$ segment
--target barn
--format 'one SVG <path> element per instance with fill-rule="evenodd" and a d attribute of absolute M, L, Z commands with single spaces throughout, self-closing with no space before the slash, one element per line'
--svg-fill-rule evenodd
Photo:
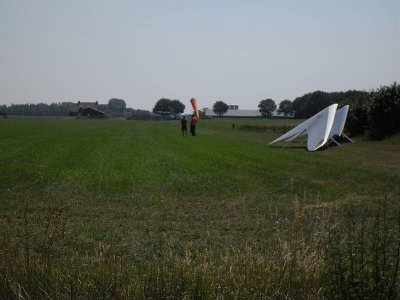
<path fill-rule="evenodd" d="M 89 117 L 94 117 L 101 118 L 106 116 L 105 112 L 99 110 L 99 105 L 97 101 L 95 102 L 84 102 L 78 101 L 78 103 L 70 108 L 70 113 L 69 111 L 70 116 L 75 116 L 82 117 L 80 116 Z"/>

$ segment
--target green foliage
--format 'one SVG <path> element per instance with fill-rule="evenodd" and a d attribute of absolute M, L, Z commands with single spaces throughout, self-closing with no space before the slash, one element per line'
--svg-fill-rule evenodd
<path fill-rule="evenodd" d="M 185 105 L 178 100 L 175 99 L 174 101 L 173 99 L 170 105 L 171 109 L 174 114 L 179 114 L 184 112 L 185 106 Z"/>
<path fill-rule="evenodd" d="M 216 101 L 213 106 L 213 110 L 217 115 L 221 116 L 227 112 L 229 107 L 227 104 L 222 101 Z"/>
<path fill-rule="evenodd" d="M 258 107 L 260 112 L 263 117 L 271 117 L 273 112 L 275 111 L 277 107 L 274 100 L 270 99 L 260 100 Z"/>
<path fill-rule="evenodd" d="M 126 110 L 126 104 L 124 100 L 122 99 L 113 98 L 109 100 L 107 105 L 108 111 L 115 114 L 122 117 Z"/>
<path fill-rule="evenodd" d="M 383 138 L 394 134 L 400 132 L 400 84 L 394 83 L 390 86 L 384 86 L 375 91 L 371 93 L 371 103 L 369 116 L 370 126 L 370 137 L 373 139 L 383 139 Z"/>
<path fill-rule="evenodd" d="M 345 103 L 350 105 L 345 127 L 350 134 L 354 136 L 363 135 L 369 128 L 369 114 L 371 101 L 368 93 L 364 95 L 360 95 L 359 98 L 352 99 L 352 100 Z"/>
<path fill-rule="evenodd" d="M 380 139 L 400 132 L 400 87 L 396 82 L 389 86 L 384 86 L 375 91 L 370 92 L 351 90 L 344 92 L 336 92 L 328 93 L 320 91 L 313 92 L 297 98 L 293 102 L 293 107 L 296 118 L 308 118 L 328 106 L 334 103 L 341 105 L 350 105 L 346 128 L 347 131 L 354 136 L 364 134 L 367 130 L 369 133 L 369 137 L 373 139 Z"/>
<path fill-rule="evenodd" d="M 333 92 L 329 93 L 321 91 L 317 91 L 309 93 L 297 98 L 293 102 L 292 107 L 295 112 L 295 118 L 307 118 L 311 117 L 323 109 L 335 103 L 342 105 L 350 104 L 359 99 L 365 97 L 369 94 L 367 92 L 363 91 L 350 90 L 345 92 Z"/>
<path fill-rule="evenodd" d="M 71 106 L 76 105 L 71 102 L 63 102 L 61 103 L 51 103 L 50 105 L 45 103 L 31 104 L 13 104 L 7 107 L 6 105 L 2 105 L 0 109 L 0 113 L 7 115 L 35 116 L 68 116 Z"/>
<path fill-rule="evenodd" d="M 127 111 L 127 117 L 130 118 L 150 118 L 153 114 L 149 111 L 145 110 L 137 109 L 128 108 Z"/>
<path fill-rule="evenodd" d="M 5 105 L 1 105 L 0 108 L 0 115 L 6 115 L 7 113 L 7 106 Z"/>
<path fill-rule="evenodd" d="M 171 100 L 166 98 L 160 98 L 156 103 L 153 109 L 153 113 L 172 113 L 172 108 L 170 107 L 171 103 Z"/>
<path fill-rule="evenodd" d="M 296 98 L 293 102 L 292 107 L 295 112 L 295 118 L 309 118 L 323 109 L 334 103 L 335 103 L 331 96 L 330 98 L 328 93 L 321 91 L 314 91 L 316 92 L 308 93 L 301 97 Z"/>
<path fill-rule="evenodd" d="M 279 105 L 278 114 L 282 114 L 286 117 L 288 117 L 293 116 L 294 112 L 292 105 L 292 102 L 289 100 L 282 100 Z"/>
<path fill-rule="evenodd" d="M 153 109 L 153 113 L 164 114 L 179 114 L 184 112 L 185 106 L 185 105 L 178 100 L 172 100 L 164 98 L 158 100 Z"/>

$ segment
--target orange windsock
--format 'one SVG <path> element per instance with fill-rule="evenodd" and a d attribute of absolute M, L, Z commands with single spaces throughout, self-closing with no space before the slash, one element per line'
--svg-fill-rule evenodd
<path fill-rule="evenodd" d="M 191 98 L 191 100 L 190 101 L 195 113 L 197 119 L 199 119 L 199 113 L 197 104 L 197 100 L 195 98 Z"/>

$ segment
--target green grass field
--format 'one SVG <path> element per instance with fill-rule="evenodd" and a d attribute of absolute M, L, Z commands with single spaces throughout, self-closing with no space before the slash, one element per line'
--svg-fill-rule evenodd
<path fill-rule="evenodd" d="M 0 294 L 0 298 L 48 298 L 179 299 L 198 298 L 202 299 L 315 298 L 356 298 L 361 295 L 398 296 L 399 230 L 397 223 L 400 192 L 400 140 L 399 136 L 378 142 L 356 139 L 355 143 L 311 153 L 306 151 L 304 141 L 295 141 L 285 148 L 267 145 L 283 132 L 239 130 L 240 125 L 294 125 L 295 120 L 225 119 L 199 120 L 197 137 L 181 137 L 179 121 L 150 121 L 0 118 Z"/>

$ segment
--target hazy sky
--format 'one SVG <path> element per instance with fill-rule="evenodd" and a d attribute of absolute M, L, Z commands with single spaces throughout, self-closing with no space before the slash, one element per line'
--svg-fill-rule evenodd
<path fill-rule="evenodd" d="M 240 108 L 255 109 L 261 99 L 271 98 L 278 102 L 294 98 L 315 90 L 340 91 L 351 89 L 368 90 L 400 80 L 400 0 L 369 1 L 363 0 L 268 1 L 200 0 L 84 1 L 0 0 L 0 104 L 73 101 L 97 101 L 107 103 L 110 98 L 123 98 L 133 108 L 151 109 L 159 98 L 179 99 L 189 108 L 189 98 L 196 97 L 200 107 L 211 107 L 215 101 L 221 100 L 229 104 L 239 104 Z"/>

